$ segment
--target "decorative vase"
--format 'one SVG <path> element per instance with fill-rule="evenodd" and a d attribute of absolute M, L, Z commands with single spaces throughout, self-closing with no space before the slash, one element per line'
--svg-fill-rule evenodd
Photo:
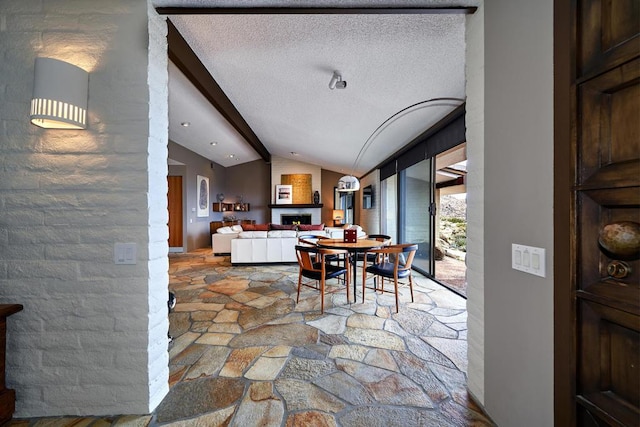
<path fill-rule="evenodd" d="M 320 202 L 320 196 L 318 191 L 315 191 L 313 195 L 313 200 L 314 204 L 318 205 Z"/>

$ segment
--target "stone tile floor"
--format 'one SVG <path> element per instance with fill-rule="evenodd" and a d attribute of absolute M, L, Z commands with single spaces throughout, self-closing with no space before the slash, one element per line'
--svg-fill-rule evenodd
<path fill-rule="evenodd" d="M 396 314 L 394 294 L 377 294 L 368 289 L 364 303 L 359 289 L 357 303 L 348 303 L 344 287 L 334 282 L 327 290 L 324 315 L 320 315 L 320 300 L 318 291 L 304 287 L 296 305 L 297 265 L 263 265 L 231 267 L 228 257 L 212 257 L 209 249 L 190 253 L 170 255 L 170 289 L 176 293 L 178 303 L 170 316 L 170 331 L 175 338 L 170 347 L 170 392 L 152 415 L 139 416 L 87 417 L 67 417 L 13 420 L 8 425 L 13 427 L 122 426 L 203 426 L 368 426 L 492 426 L 491 422 L 469 398 L 466 388 L 466 300 L 433 282 L 415 273 L 415 302 L 411 303 L 408 288 L 402 288 L 400 312 Z"/>

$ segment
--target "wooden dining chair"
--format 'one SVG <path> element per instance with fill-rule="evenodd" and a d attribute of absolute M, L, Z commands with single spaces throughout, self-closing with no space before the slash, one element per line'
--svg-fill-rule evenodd
<path fill-rule="evenodd" d="M 348 251 L 339 249 L 320 248 L 315 246 L 305 245 L 296 245 L 296 254 L 299 266 L 299 271 L 297 295 L 297 302 L 299 302 L 300 292 L 302 285 L 307 286 L 319 290 L 321 295 L 321 313 L 324 313 L 324 302 L 325 286 L 326 280 L 334 278 L 343 278 L 346 285 L 347 295 L 347 300 L 350 301 L 349 286 L 350 269 L 348 262 L 343 266 L 335 265 L 328 263 L 326 257 L 336 255 L 345 255 Z M 308 283 L 303 283 L 303 277 L 315 281 L 315 286 Z"/>
<path fill-rule="evenodd" d="M 369 254 L 373 254 L 382 256 L 377 261 L 370 265 L 364 262 L 363 269 L 363 281 L 362 300 L 364 304 L 367 274 L 368 273 L 374 274 L 374 291 L 379 290 L 384 293 L 384 279 L 386 278 L 394 280 L 394 290 L 396 302 L 396 312 L 399 312 L 399 307 L 398 288 L 400 279 L 408 279 L 412 302 L 414 301 L 412 275 L 411 274 L 411 266 L 418 248 L 418 244 L 406 243 L 386 246 L 378 249 L 372 249 L 365 252 L 365 256 Z M 381 287 L 377 288 L 376 281 L 377 276 L 381 278 Z"/>
<path fill-rule="evenodd" d="M 392 240 L 391 236 L 382 234 L 371 234 L 366 237 L 367 239 L 376 240 L 381 242 L 382 246 L 386 246 L 391 244 Z M 363 253 L 357 253 L 357 261 L 363 261 L 365 260 L 369 263 L 373 263 L 377 262 L 381 255 L 380 254 L 372 253 L 367 254 Z"/>

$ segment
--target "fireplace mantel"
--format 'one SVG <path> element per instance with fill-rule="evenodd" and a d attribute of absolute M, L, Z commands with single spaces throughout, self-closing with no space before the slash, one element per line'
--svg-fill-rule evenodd
<path fill-rule="evenodd" d="M 309 208 L 322 208 L 324 204 L 269 204 L 268 207 L 272 209 L 288 209 Z"/>

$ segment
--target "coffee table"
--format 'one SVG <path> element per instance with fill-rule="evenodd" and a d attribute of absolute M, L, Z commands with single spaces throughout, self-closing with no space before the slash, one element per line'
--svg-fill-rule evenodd
<path fill-rule="evenodd" d="M 357 278 L 357 253 L 366 251 L 367 250 L 384 246 L 384 242 L 371 239 L 359 239 L 355 242 L 346 242 L 342 239 L 319 239 L 316 244 L 321 247 L 336 249 L 344 249 L 348 251 L 352 259 L 353 273 L 354 303 L 356 300 L 356 292 L 357 288 L 356 284 Z"/>

